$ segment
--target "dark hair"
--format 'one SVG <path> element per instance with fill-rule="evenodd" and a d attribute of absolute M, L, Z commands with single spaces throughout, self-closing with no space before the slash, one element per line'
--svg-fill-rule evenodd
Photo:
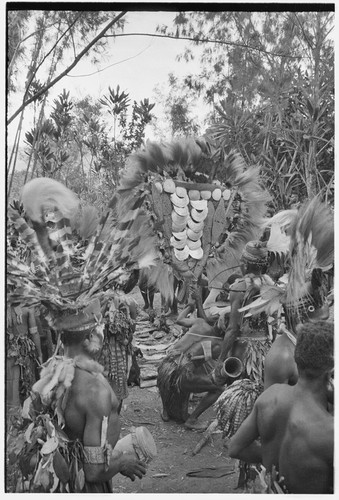
<path fill-rule="evenodd" d="M 294 356 L 299 371 L 303 371 L 306 376 L 310 378 L 315 377 L 332 369 L 334 365 L 334 323 L 326 321 L 313 322 L 305 323 L 300 326 L 298 330 L 297 342 Z"/>
<path fill-rule="evenodd" d="M 61 334 L 61 340 L 63 344 L 68 346 L 81 344 L 86 338 L 89 338 L 89 334 L 93 331 L 93 327 L 89 327 L 91 328 L 85 330 L 79 331 L 69 331 L 63 330 Z"/>
<path fill-rule="evenodd" d="M 232 285 L 237 279 L 242 278 L 242 275 L 234 273 L 235 274 L 230 275 L 227 280 L 227 283 L 230 285 Z"/>

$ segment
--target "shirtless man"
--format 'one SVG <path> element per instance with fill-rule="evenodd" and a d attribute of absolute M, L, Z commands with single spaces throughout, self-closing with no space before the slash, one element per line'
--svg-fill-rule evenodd
<path fill-rule="evenodd" d="M 305 323 L 300 328 L 294 355 L 299 374 L 298 382 L 293 387 L 286 384 L 274 384 L 263 392 L 256 401 L 253 410 L 230 441 L 229 450 L 230 457 L 253 463 L 262 463 L 269 474 L 274 467 L 279 473 L 281 486 L 290 493 L 303 494 L 333 493 L 334 418 L 327 410 L 327 398 L 328 386 L 332 384 L 334 361 L 333 343 L 334 337 L 334 324 L 324 320 L 317 323 Z"/>
<path fill-rule="evenodd" d="M 118 413 L 119 402 L 110 385 L 101 372 L 100 365 L 93 360 L 102 347 L 103 337 L 102 329 L 92 324 L 85 330 L 78 329 L 63 331 L 62 338 L 64 345 L 64 354 L 66 358 L 76 358 L 81 361 L 76 363 L 75 374 L 67 399 L 64 413 L 66 434 L 72 440 L 78 439 L 83 445 L 85 454 L 84 469 L 86 482 L 84 492 L 98 493 L 111 491 L 110 479 L 119 472 L 134 481 L 135 477 L 142 478 L 146 471 L 145 465 L 132 454 L 113 450 L 120 436 L 120 425 Z M 102 426 L 104 417 L 108 417 L 108 425 L 106 439 L 106 447 L 108 451 L 108 462 L 106 466 L 102 444 Z"/>
<path fill-rule="evenodd" d="M 224 331 L 222 327 L 223 317 L 218 320 L 215 316 L 212 321 L 218 321 L 218 325 L 212 326 L 202 318 L 187 317 L 195 308 L 195 304 L 190 304 L 180 313 L 176 323 L 189 330 L 174 345 L 168 352 L 158 369 L 158 386 L 163 406 L 162 417 L 165 422 L 171 419 L 184 423 L 185 427 L 192 430 L 205 430 L 208 424 L 198 421 L 198 417 L 216 401 L 223 391 L 223 387 L 216 385 L 211 375 L 216 364 L 216 360 L 220 354 Z M 188 416 L 188 401 L 191 393 L 203 393 L 207 392 L 193 412 Z"/>
<path fill-rule="evenodd" d="M 270 346 L 269 330 L 267 320 L 267 316 L 264 312 L 252 318 L 248 318 L 238 310 L 251 302 L 258 292 L 262 283 L 273 283 L 270 277 L 265 274 L 267 267 L 268 252 L 265 246 L 259 241 L 249 241 L 243 250 L 241 260 L 241 269 L 243 277 L 235 281 L 230 288 L 230 309 L 229 321 L 218 362 L 218 370 L 223 362 L 228 356 L 234 356 L 240 359 L 246 367 L 246 357 L 249 351 L 256 350 L 257 356 L 257 373 L 256 378 L 259 380 L 263 371 L 264 358 L 263 357 L 263 352 L 267 352 Z M 246 372 L 246 377 L 251 378 L 251 373 Z M 232 381 L 226 380 L 223 383 Z"/>

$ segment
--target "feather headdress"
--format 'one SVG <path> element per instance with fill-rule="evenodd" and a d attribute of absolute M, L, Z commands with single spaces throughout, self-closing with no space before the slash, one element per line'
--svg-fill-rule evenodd
<path fill-rule="evenodd" d="M 43 178 L 31 181 L 24 186 L 22 196 L 25 215 L 21 214 L 15 206 L 10 207 L 8 214 L 12 222 L 31 252 L 30 263 L 20 262 L 10 250 L 7 257 L 7 281 L 10 286 L 9 301 L 30 305 L 41 303 L 51 312 L 51 318 L 84 310 L 95 296 L 107 287 L 116 285 L 122 277 L 126 277 L 133 270 L 153 265 L 157 258 L 156 240 L 145 222 L 145 216 L 141 210 L 139 199 L 121 216 L 119 222 L 112 224 L 112 212 L 117 210 L 113 205 L 99 223 L 95 222 L 95 217 L 93 211 L 84 210 L 87 222 L 91 219 L 91 227 L 86 227 L 80 223 L 80 230 L 87 236 L 94 232 L 88 243 L 83 260 L 75 264 L 73 258 L 75 254 L 70 219 L 78 209 L 79 202 L 74 193 L 57 181 Z M 53 223 L 49 225 L 46 217 L 46 210 L 53 211 Z M 142 238 L 143 244 L 139 245 Z"/>
<path fill-rule="evenodd" d="M 270 198 L 267 192 L 262 189 L 259 182 L 259 170 L 255 168 L 247 168 L 241 156 L 232 152 L 218 168 L 224 168 L 226 182 L 222 186 L 220 182 L 208 181 L 203 171 L 206 166 L 211 167 L 217 160 L 215 155 L 205 142 L 189 140 L 165 144 L 147 143 L 145 150 L 131 156 L 118 188 L 119 195 L 127 208 L 138 198 L 142 201 L 153 229 L 158 238 L 162 259 L 158 266 L 147 272 L 150 283 L 156 284 L 163 296 L 170 298 L 173 293 L 171 273 L 168 273 L 168 265 L 172 268 L 177 277 L 184 280 L 187 287 L 194 286 L 206 267 L 209 278 L 213 278 L 209 269 L 214 273 L 227 274 L 227 269 L 239 264 L 239 258 L 243 245 L 257 234 L 266 211 L 266 204 Z M 226 281 L 228 276 L 220 276 L 220 280 Z"/>
<path fill-rule="evenodd" d="M 317 197 L 301 206 L 290 223 L 290 239 L 289 252 L 290 266 L 286 283 L 282 286 L 261 286 L 260 297 L 247 306 L 239 310 L 248 314 L 258 314 L 264 311 L 271 314 L 284 307 L 292 323 L 297 323 L 310 312 L 322 307 L 324 300 L 324 294 L 322 290 L 321 273 L 333 267 L 334 257 L 334 221 L 333 214 L 328 206 Z"/>

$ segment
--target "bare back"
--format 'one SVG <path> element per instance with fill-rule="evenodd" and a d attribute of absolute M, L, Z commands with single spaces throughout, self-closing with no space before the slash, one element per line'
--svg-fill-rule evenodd
<path fill-rule="evenodd" d="M 65 430 L 68 436 L 72 439 L 78 439 L 82 441 L 85 446 L 100 446 L 102 421 L 104 416 L 108 417 L 108 422 L 107 441 L 114 447 L 120 435 L 120 424 L 117 410 L 118 408 L 118 401 L 111 387 L 102 374 L 98 373 L 92 373 L 76 367 L 74 378 L 67 399 L 65 414 L 66 427 Z"/>
<path fill-rule="evenodd" d="M 279 457 L 279 470 L 281 475 L 285 477 L 288 490 L 294 493 L 307 493 L 318 494 L 333 493 L 334 423 L 333 416 L 321 407 L 315 404 L 314 399 L 303 399 L 302 403 L 297 400 L 291 411 L 286 429 L 285 435 L 281 445 Z"/>
<path fill-rule="evenodd" d="M 263 464 L 269 471 L 273 463 L 278 468 L 280 475 L 284 477 L 288 491 L 292 493 L 330 493 L 333 477 L 333 434 L 334 424 L 333 417 L 327 412 L 325 408 L 317 404 L 312 395 L 305 395 L 304 391 L 301 398 L 300 388 L 283 384 L 270 386 L 257 401 L 257 419 L 259 431 L 261 437 Z"/>
<path fill-rule="evenodd" d="M 173 345 L 173 349 L 184 353 L 194 345 L 198 343 L 211 337 L 215 336 L 214 328 L 210 325 L 202 318 L 194 318 L 190 327 L 189 331 L 185 333 L 183 337 L 182 337 Z M 184 319 L 180 322 L 183 323 Z M 219 340 L 222 340 L 221 336 Z"/>

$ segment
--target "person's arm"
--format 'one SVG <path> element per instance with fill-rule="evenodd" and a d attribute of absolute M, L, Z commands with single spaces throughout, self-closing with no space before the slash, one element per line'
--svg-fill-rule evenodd
<path fill-rule="evenodd" d="M 38 355 L 38 360 L 41 365 L 43 360 L 42 357 L 42 353 L 40 335 L 38 329 L 37 323 L 36 321 L 34 308 L 30 308 L 29 310 L 28 308 L 28 326 L 29 334 L 31 337 L 36 347 Z"/>
<path fill-rule="evenodd" d="M 257 404 L 255 404 L 253 409 L 249 416 L 244 421 L 231 439 L 228 446 L 229 456 L 249 463 L 262 463 L 262 453 L 261 444 L 257 440 L 259 437 L 259 433 L 257 423 Z"/>
<path fill-rule="evenodd" d="M 184 308 L 178 316 L 176 322 L 177 324 L 186 328 L 190 328 L 196 321 L 196 317 L 188 318 L 187 319 L 188 314 L 192 313 L 193 312 L 195 308 L 195 304 L 194 303 L 190 303 Z"/>
<path fill-rule="evenodd" d="M 103 421 L 103 417 L 108 417 L 108 425 L 107 440 L 110 441 L 110 436 L 116 436 L 116 430 L 115 428 L 118 417 L 117 412 L 112 410 L 111 393 L 105 388 L 99 388 L 96 386 L 89 389 L 87 394 L 88 398 L 84 402 L 84 406 L 86 417 L 86 422 L 83 437 L 83 444 L 87 455 L 86 447 L 90 447 L 101 448 L 101 434 Z M 106 468 L 105 463 L 92 463 L 84 462 L 84 469 L 86 480 L 90 482 L 105 482 L 109 480 L 118 473 L 128 476 L 133 482 L 136 477 L 142 478 L 146 471 L 145 465 L 131 453 L 123 453 L 114 449 L 110 451 L 109 463 Z"/>
<path fill-rule="evenodd" d="M 241 289 L 236 290 L 230 292 L 230 303 L 231 307 L 229 323 L 225 333 L 222 346 L 221 351 L 219 358 L 220 361 L 223 361 L 227 358 L 228 354 L 232 347 L 235 340 L 239 333 L 239 329 L 240 319 L 241 315 L 238 310 L 242 306 L 243 296 L 243 292 Z"/>

